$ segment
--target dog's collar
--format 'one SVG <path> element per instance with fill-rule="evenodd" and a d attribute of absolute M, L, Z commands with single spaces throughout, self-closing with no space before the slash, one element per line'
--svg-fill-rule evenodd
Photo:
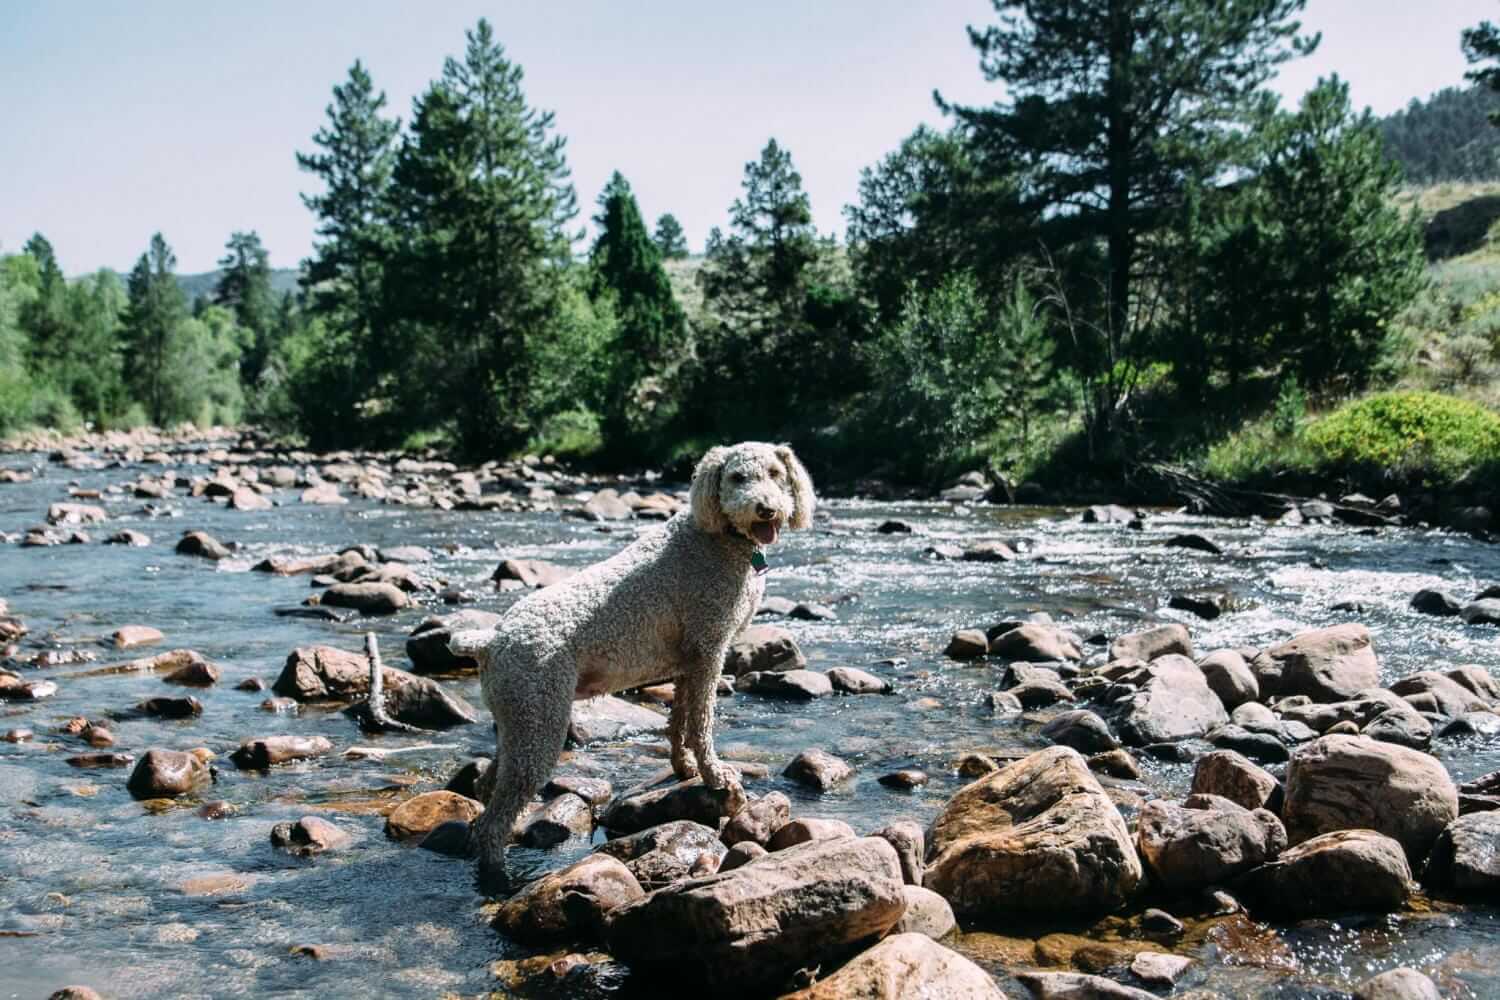
<path fill-rule="evenodd" d="M 755 539 L 731 524 L 729 532 L 749 543 L 752 547 L 750 561 L 751 565 L 757 576 L 766 574 L 769 569 L 769 563 L 763 549 Z"/>

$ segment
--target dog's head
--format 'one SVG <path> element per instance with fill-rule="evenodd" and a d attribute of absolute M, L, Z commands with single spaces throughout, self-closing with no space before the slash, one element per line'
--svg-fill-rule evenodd
<path fill-rule="evenodd" d="M 700 529 L 710 532 L 736 531 L 762 545 L 774 544 L 783 528 L 804 529 L 811 527 L 815 499 L 810 478 L 790 447 L 747 441 L 738 445 L 714 447 L 702 457 L 694 473 L 691 491 L 691 514 Z"/>

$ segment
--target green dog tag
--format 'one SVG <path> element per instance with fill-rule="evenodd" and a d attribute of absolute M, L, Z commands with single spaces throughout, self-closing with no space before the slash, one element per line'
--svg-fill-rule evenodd
<path fill-rule="evenodd" d="M 768 571 L 768 562 L 763 552 L 759 549 L 755 549 L 752 554 L 751 561 L 751 565 L 757 574 L 762 574 Z"/>

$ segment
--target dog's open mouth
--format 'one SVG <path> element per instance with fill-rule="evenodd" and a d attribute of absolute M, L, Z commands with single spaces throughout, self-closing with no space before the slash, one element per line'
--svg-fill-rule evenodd
<path fill-rule="evenodd" d="M 769 545 L 775 542 L 779 533 L 779 520 L 756 521 L 751 527 L 751 533 L 757 543 L 764 545 Z"/>

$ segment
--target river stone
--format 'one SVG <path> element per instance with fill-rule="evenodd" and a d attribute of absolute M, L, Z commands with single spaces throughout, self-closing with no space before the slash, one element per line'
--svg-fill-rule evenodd
<path fill-rule="evenodd" d="M 750 802 L 726 823 L 720 835 L 725 846 L 732 846 L 749 841 L 762 846 L 767 845 L 776 832 L 790 820 L 790 801 L 784 793 L 773 791 Z"/>
<path fill-rule="evenodd" d="M 1063 712 L 1044 725 L 1040 732 L 1042 736 L 1057 744 L 1070 747 L 1084 754 L 1092 754 L 1117 749 L 1119 744 L 1110 731 L 1106 722 L 1096 714 L 1087 710 L 1080 709 Z"/>
<path fill-rule="evenodd" d="M 446 790 L 437 790 L 419 794 L 402 802 L 386 817 L 385 833 L 396 840 L 413 840 L 424 836 L 443 823 L 453 821 L 473 822 L 483 810 L 481 803 Z"/>
<path fill-rule="evenodd" d="M 412 664 L 412 671 L 418 674 L 439 673 L 453 673 L 478 670 L 478 662 L 472 658 L 456 656 L 448 647 L 449 640 L 458 632 L 492 630 L 499 621 L 501 615 L 476 609 L 466 609 L 449 615 L 428 617 L 414 628 L 405 643 L 406 653 Z"/>
<path fill-rule="evenodd" d="M 877 831 L 871 835 L 887 840 L 896 851 L 902 872 L 903 880 L 909 885 L 922 886 L 925 873 L 924 857 L 925 853 L 925 837 L 922 827 L 913 820 L 899 820 Z"/>
<path fill-rule="evenodd" d="M 1384 710 L 1361 728 L 1360 732 L 1370 738 L 1417 750 L 1426 750 L 1430 745 L 1432 734 L 1432 724 L 1413 707 L 1404 704 Z"/>
<path fill-rule="evenodd" d="M 925 886 L 944 895 L 960 914 L 978 916 L 1025 912 L 1066 914 L 1115 910 L 1124 904 L 1141 880 L 1141 866 L 1125 822 L 1076 750 L 1056 746 L 1031 755 L 964 788 L 952 797 L 928 830 Z"/>
<path fill-rule="evenodd" d="M 519 843 L 530 848 L 550 848 L 576 837 L 586 838 L 591 835 L 593 828 L 592 806 L 587 801 L 571 793 L 564 793 L 548 800 L 522 817 L 519 824 Z"/>
<path fill-rule="evenodd" d="M 1128 508 L 1115 504 L 1089 506 L 1084 510 L 1080 518 L 1083 523 L 1117 523 L 1126 524 L 1136 519 L 1136 513 Z"/>
<path fill-rule="evenodd" d="M 1037 1000 L 1158 1000 L 1156 995 L 1147 991 L 1117 983 L 1104 977 L 1075 972 L 1020 972 L 1015 976 L 1032 994 Z"/>
<path fill-rule="evenodd" d="M 704 988 L 736 993 L 771 993 L 799 969 L 833 964 L 864 941 L 881 936 L 898 922 L 905 908 L 898 862 L 889 843 L 875 837 L 804 843 L 730 871 L 677 883 L 610 912 L 606 933 L 609 951 L 635 969 L 664 972 L 683 988 Z"/>
<path fill-rule="evenodd" d="M 1437 735 L 1441 738 L 1448 739 L 1470 738 L 1491 739 L 1500 735 L 1500 715 L 1487 711 L 1466 713 L 1446 723 Z"/>
<path fill-rule="evenodd" d="M 575 774 L 555 775 L 542 789 L 542 798 L 549 799 L 568 792 L 593 805 L 600 806 L 608 802 L 613 796 L 613 788 L 609 781 L 601 778 L 592 778 Z"/>
<path fill-rule="evenodd" d="M 1221 799 L 1230 809 L 1184 808 L 1159 799 L 1147 803 L 1139 813 L 1137 843 L 1142 857 L 1158 885 L 1170 893 L 1187 894 L 1212 885 L 1216 885 L 1276 857 L 1287 845 L 1286 833 L 1279 820 L 1267 810 L 1248 811 Z"/>
<path fill-rule="evenodd" d="M 1010 562 L 1016 560 L 1016 553 L 1006 543 L 996 540 L 990 540 L 976 543 L 963 549 L 961 557 L 963 561 L 992 563 L 997 562 Z"/>
<path fill-rule="evenodd" d="M 617 834 L 629 834 L 676 820 L 691 820 L 717 829 L 723 818 L 743 806 L 733 801 L 730 789 L 708 789 L 700 777 L 658 788 L 625 790 L 602 813 L 600 825 Z"/>
<path fill-rule="evenodd" d="M 119 628 L 110 636 L 115 647 L 121 649 L 128 649 L 161 642 L 165 635 L 159 630 L 150 626 L 136 625 L 127 625 Z"/>
<path fill-rule="evenodd" d="M 690 877 L 698 870 L 716 871 L 728 850 L 713 828 L 699 823 L 683 820 L 659 825 L 629 836 L 613 839 L 595 848 L 596 852 L 608 854 L 624 862 L 647 892 Z"/>
<path fill-rule="evenodd" d="M 1431 886 L 1467 893 L 1484 893 L 1492 896 L 1500 886 L 1500 811 L 1473 812 L 1459 817 L 1447 826 L 1434 844 L 1424 872 L 1424 881 Z"/>
<path fill-rule="evenodd" d="M 1396 839 L 1414 861 L 1423 858 L 1444 828 L 1458 816 L 1457 790 L 1442 763 L 1425 753 L 1363 737 L 1324 736 L 1295 751 L 1288 768 L 1283 814 L 1292 842 L 1298 843 L 1316 835 L 1354 828 L 1374 830 Z"/>
<path fill-rule="evenodd" d="M 135 529 L 122 529 L 105 539 L 105 544 L 122 545 L 133 547 L 145 547 L 150 545 L 150 537 Z"/>
<path fill-rule="evenodd" d="M 294 823 L 284 822 L 273 827 L 269 838 L 273 845 L 296 855 L 305 857 L 338 849 L 347 845 L 352 841 L 351 835 L 334 824 L 320 817 L 308 815 L 302 817 Z"/>
<path fill-rule="evenodd" d="M 1024 623 L 989 638 L 989 651 L 991 655 L 1010 661 L 1021 661 L 1035 663 L 1066 661 L 1082 661 L 1083 654 L 1074 638 L 1062 629 L 1052 625 L 1037 623 Z"/>
<path fill-rule="evenodd" d="M 319 596 L 320 605 L 351 608 L 367 615 L 390 614 L 410 606 L 411 600 L 405 591 L 390 583 L 339 583 L 330 587 Z"/>
<path fill-rule="evenodd" d="M 791 698 L 797 700 L 811 700 L 829 695 L 833 692 L 832 684 L 828 677 L 820 672 L 802 669 L 781 671 L 754 671 L 738 676 L 735 685 L 736 690 L 770 696 Z"/>
<path fill-rule="evenodd" d="M 46 517 L 47 523 L 51 525 L 68 525 L 102 523 L 109 518 L 102 507 L 78 503 L 58 502 L 49 505 Z"/>
<path fill-rule="evenodd" d="M 1202 736 L 1214 728 L 1228 722 L 1228 714 L 1196 665 L 1183 654 L 1167 654 L 1157 658 L 1144 669 L 1147 680 L 1126 704 L 1119 728 L 1125 743 L 1138 746 L 1177 741 Z"/>
<path fill-rule="evenodd" d="M 491 580 L 502 589 L 511 581 L 526 589 L 541 589 L 555 584 L 575 574 L 578 570 L 539 560 L 525 559 L 507 559 L 502 561 L 492 575 Z"/>
<path fill-rule="evenodd" d="M 338 505 L 348 503 L 347 498 L 342 495 L 337 485 L 331 482 L 322 482 L 310 486 L 303 490 L 299 496 L 299 503 L 317 505 Z"/>
<path fill-rule="evenodd" d="M 667 717 L 658 711 L 628 702 L 612 695 L 604 695 L 573 703 L 567 739 L 570 745 L 580 746 L 595 742 L 620 740 L 633 735 L 664 732 L 668 722 Z"/>
<path fill-rule="evenodd" d="M 716 871 L 727 872 L 765 856 L 770 853 L 766 848 L 752 841 L 742 841 L 727 849 Z"/>
<path fill-rule="evenodd" d="M 1183 956 L 1143 951 L 1135 955 L 1130 964 L 1130 972 L 1144 982 L 1152 986 L 1166 988 L 1172 987 L 1193 963 L 1193 959 Z"/>
<path fill-rule="evenodd" d="M 841 820 L 810 817 L 800 817 L 791 820 L 779 828 L 767 844 L 769 851 L 777 852 L 799 845 L 815 841 L 847 839 L 855 837 L 856 833 L 849 824 Z"/>
<path fill-rule="evenodd" d="M 1256 702 L 1259 697 L 1259 688 L 1255 675 L 1243 657 L 1235 650 L 1227 649 L 1213 652 L 1198 662 L 1198 667 L 1203 674 L 1208 685 L 1227 710 L 1231 711 L 1248 702 Z"/>
<path fill-rule="evenodd" d="M 803 785 L 822 791 L 826 791 L 854 775 L 854 768 L 843 760 L 823 750 L 814 748 L 802 751 L 783 771 L 783 776 Z"/>
<path fill-rule="evenodd" d="M 143 700 L 134 707 L 133 713 L 156 718 L 177 719 L 191 718 L 201 716 L 203 712 L 203 704 L 193 696 L 184 697 L 155 697 Z"/>
<path fill-rule="evenodd" d="M 1491 597 L 1474 601 L 1464 606 L 1460 612 L 1460 616 L 1465 623 L 1471 625 L 1500 625 L 1500 598 Z"/>
<path fill-rule="evenodd" d="M 1447 717 L 1456 717 L 1472 711 L 1486 711 L 1492 708 L 1491 703 L 1450 677 L 1435 671 L 1421 671 L 1398 680 L 1390 685 L 1390 690 L 1423 711 L 1434 711 Z M 1420 704 L 1416 701 L 1417 697 L 1424 695 L 1429 696 Z"/>
<path fill-rule="evenodd" d="M 228 505 L 231 509 L 242 511 L 251 511 L 270 510 L 274 504 L 269 499 L 251 487 L 242 486 L 235 489 L 230 497 Z"/>
<path fill-rule="evenodd" d="M 1280 784 L 1274 776 L 1233 750 L 1216 750 L 1197 759 L 1190 792 L 1197 794 L 1211 794 L 1221 796 L 1247 809 L 1267 809 L 1278 812 L 1282 796 Z"/>
<path fill-rule="evenodd" d="M 988 641 L 983 630 L 977 629 L 961 629 L 954 633 L 944 651 L 944 655 L 952 659 L 964 660 L 975 659 L 985 656 L 989 650 Z"/>
<path fill-rule="evenodd" d="M 273 691 L 301 702 L 348 701 L 366 697 L 369 691 L 370 663 L 365 656 L 325 646 L 298 647 L 289 655 L 281 673 L 272 686 Z M 396 720 L 423 728 L 445 728 L 478 722 L 478 713 L 464 699 L 446 690 L 436 681 L 387 666 L 382 670 L 385 710 Z M 368 715 L 368 706 L 362 702 L 354 708 L 358 715 Z"/>
<path fill-rule="evenodd" d="M 191 531 L 184 534 L 175 547 L 175 553 L 206 558 L 216 561 L 231 557 L 230 549 L 213 537 L 202 531 Z"/>
<path fill-rule="evenodd" d="M 1280 685 L 1270 693 L 1281 694 L 1305 694 L 1319 702 L 1332 702 L 1353 699 L 1360 691 L 1379 686 L 1379 666 L 1368 629 L 1363 625 L 1351 623 L 1300 633 L 1287 642 L 1267 649 L 1257 657 L 1274 663 L 1280 675 Z M 1257 669 L 1257 677 L 1263 681 L 1266 675 Z"/>
<path fill-rule="evenodd" d="M 1415 969 L 1407 967 L 1397 967 L 1365 980 L 1354 990 L 1354 1000 L 1441 1000 L 1441 995 L 1435 983 L 1425 975 Z"/>
<path fill-rule="evenodd" d="M 920 933 L 934 940 L 940 939 L 956 929 L 957 923 L 952 908 L 942 896 L 921 886 L 908 883 L 903 886 L 903 892 L 906 902 L 906 910 L 892 933 Z"/>
<path fill-rule="evenodd" d="M 264 770 L 274 765 L 323 755 L 332 750 L 332 743 L 324 736 L 277 735 L 243 741 L 230 758 L 238 769 Z"/>
<path fill-rule="evenodd" d="M 938 944 L 928 934 L 905 932 L 898 923 L 897 931 L 873 947 L 858 955 L 832 974 L 810 987 L 784 996 L 782 1000 L 902 1000 L 915 997 L 931 1000 L 1001 1000 L 1005 995 L 984 970 L 967 958 Z"/>
<path fill-rule="evenodd" d="M 147 751 L 136 765 L 127 782 L 127 790 L 137 799 L 173 797 L 191 792 L 210 781 L 209 768 L 202 758 L 188 752 L 154 748 Z"/>
<path fill-rule="evenodd" d="M 1500 702 L 1500 683 L 1484 667 L 1473 664 L 1464 664 L 1446 671 L 1446 675 L 1475 694 L 1490 702 Z"/>
<path fill-rule="evenodd" d="M 1430 588 L 1418 591 L 1409 602 L 1412 609 L 1424 614 L 1439 616 L 1458 616 L 1463 606 L 1463 602 L 1446 590 Z"/>
<path fill-rule="evenodd" d="M 566 868 L 546 875 L 532 883 L 501 905 L 493 921 L 495 928 L 518 941 L 539 944 L 563 940 L 586 942 L 601 939 L 607 918 L 612 911 L 641 899 L 645 894 L 638 881 L 620 860 L 605 854 L 591 854 Z"/>
<path fill-rule="evenodd" d="M 732 642 L 725 660 L 724 672 L 736 676 L 752 672 L 775 672 L 806 669 L 807 662 L 791 633 L 782 627 L 771 625 L 752 625 L 741 632 Z"/>
<path fill-rule="evenodd" d="M 1120 636 L 1111 643 L 1109 649 L 1109 660 L 1140 660 L 1149 662 L 1164 655 L 1173 654 L 1189 657 L 1193 655 L 1191 639 L 1187 629 L 1179 624 L 1166 624 L 1144 631 Z"/>
<path fill-rule="evenodd" d="M 852 695 L 871 694 L 886 694 L 891 692 L 893 686 L 887 681 L 860 669 L 849 667 L 833 667 L 826 674 L 835 691 Z"/>
<path fill-rule="evenodd" d="M 1234 883 L 1237 895 L 1243 893 L 1256 910 L 1292 916 L 1315 916 L 1357 911 L 1393 912 L 1405 906 L 1413 887 L 1406 855 L 1398 841 L 1369 829 L 1344 829 L 1315 837 L 1283 852 L 1277 860 L 1253 870 Z"/>
<path fill-rule="evenodd" d="M 1206 620 L 1213 620 L 1235 607 L 1235 597 L 1226 590 L 1208 589 L 1173 593 L 1167 605 L 1173 609 L 1187 611 Z"/>

